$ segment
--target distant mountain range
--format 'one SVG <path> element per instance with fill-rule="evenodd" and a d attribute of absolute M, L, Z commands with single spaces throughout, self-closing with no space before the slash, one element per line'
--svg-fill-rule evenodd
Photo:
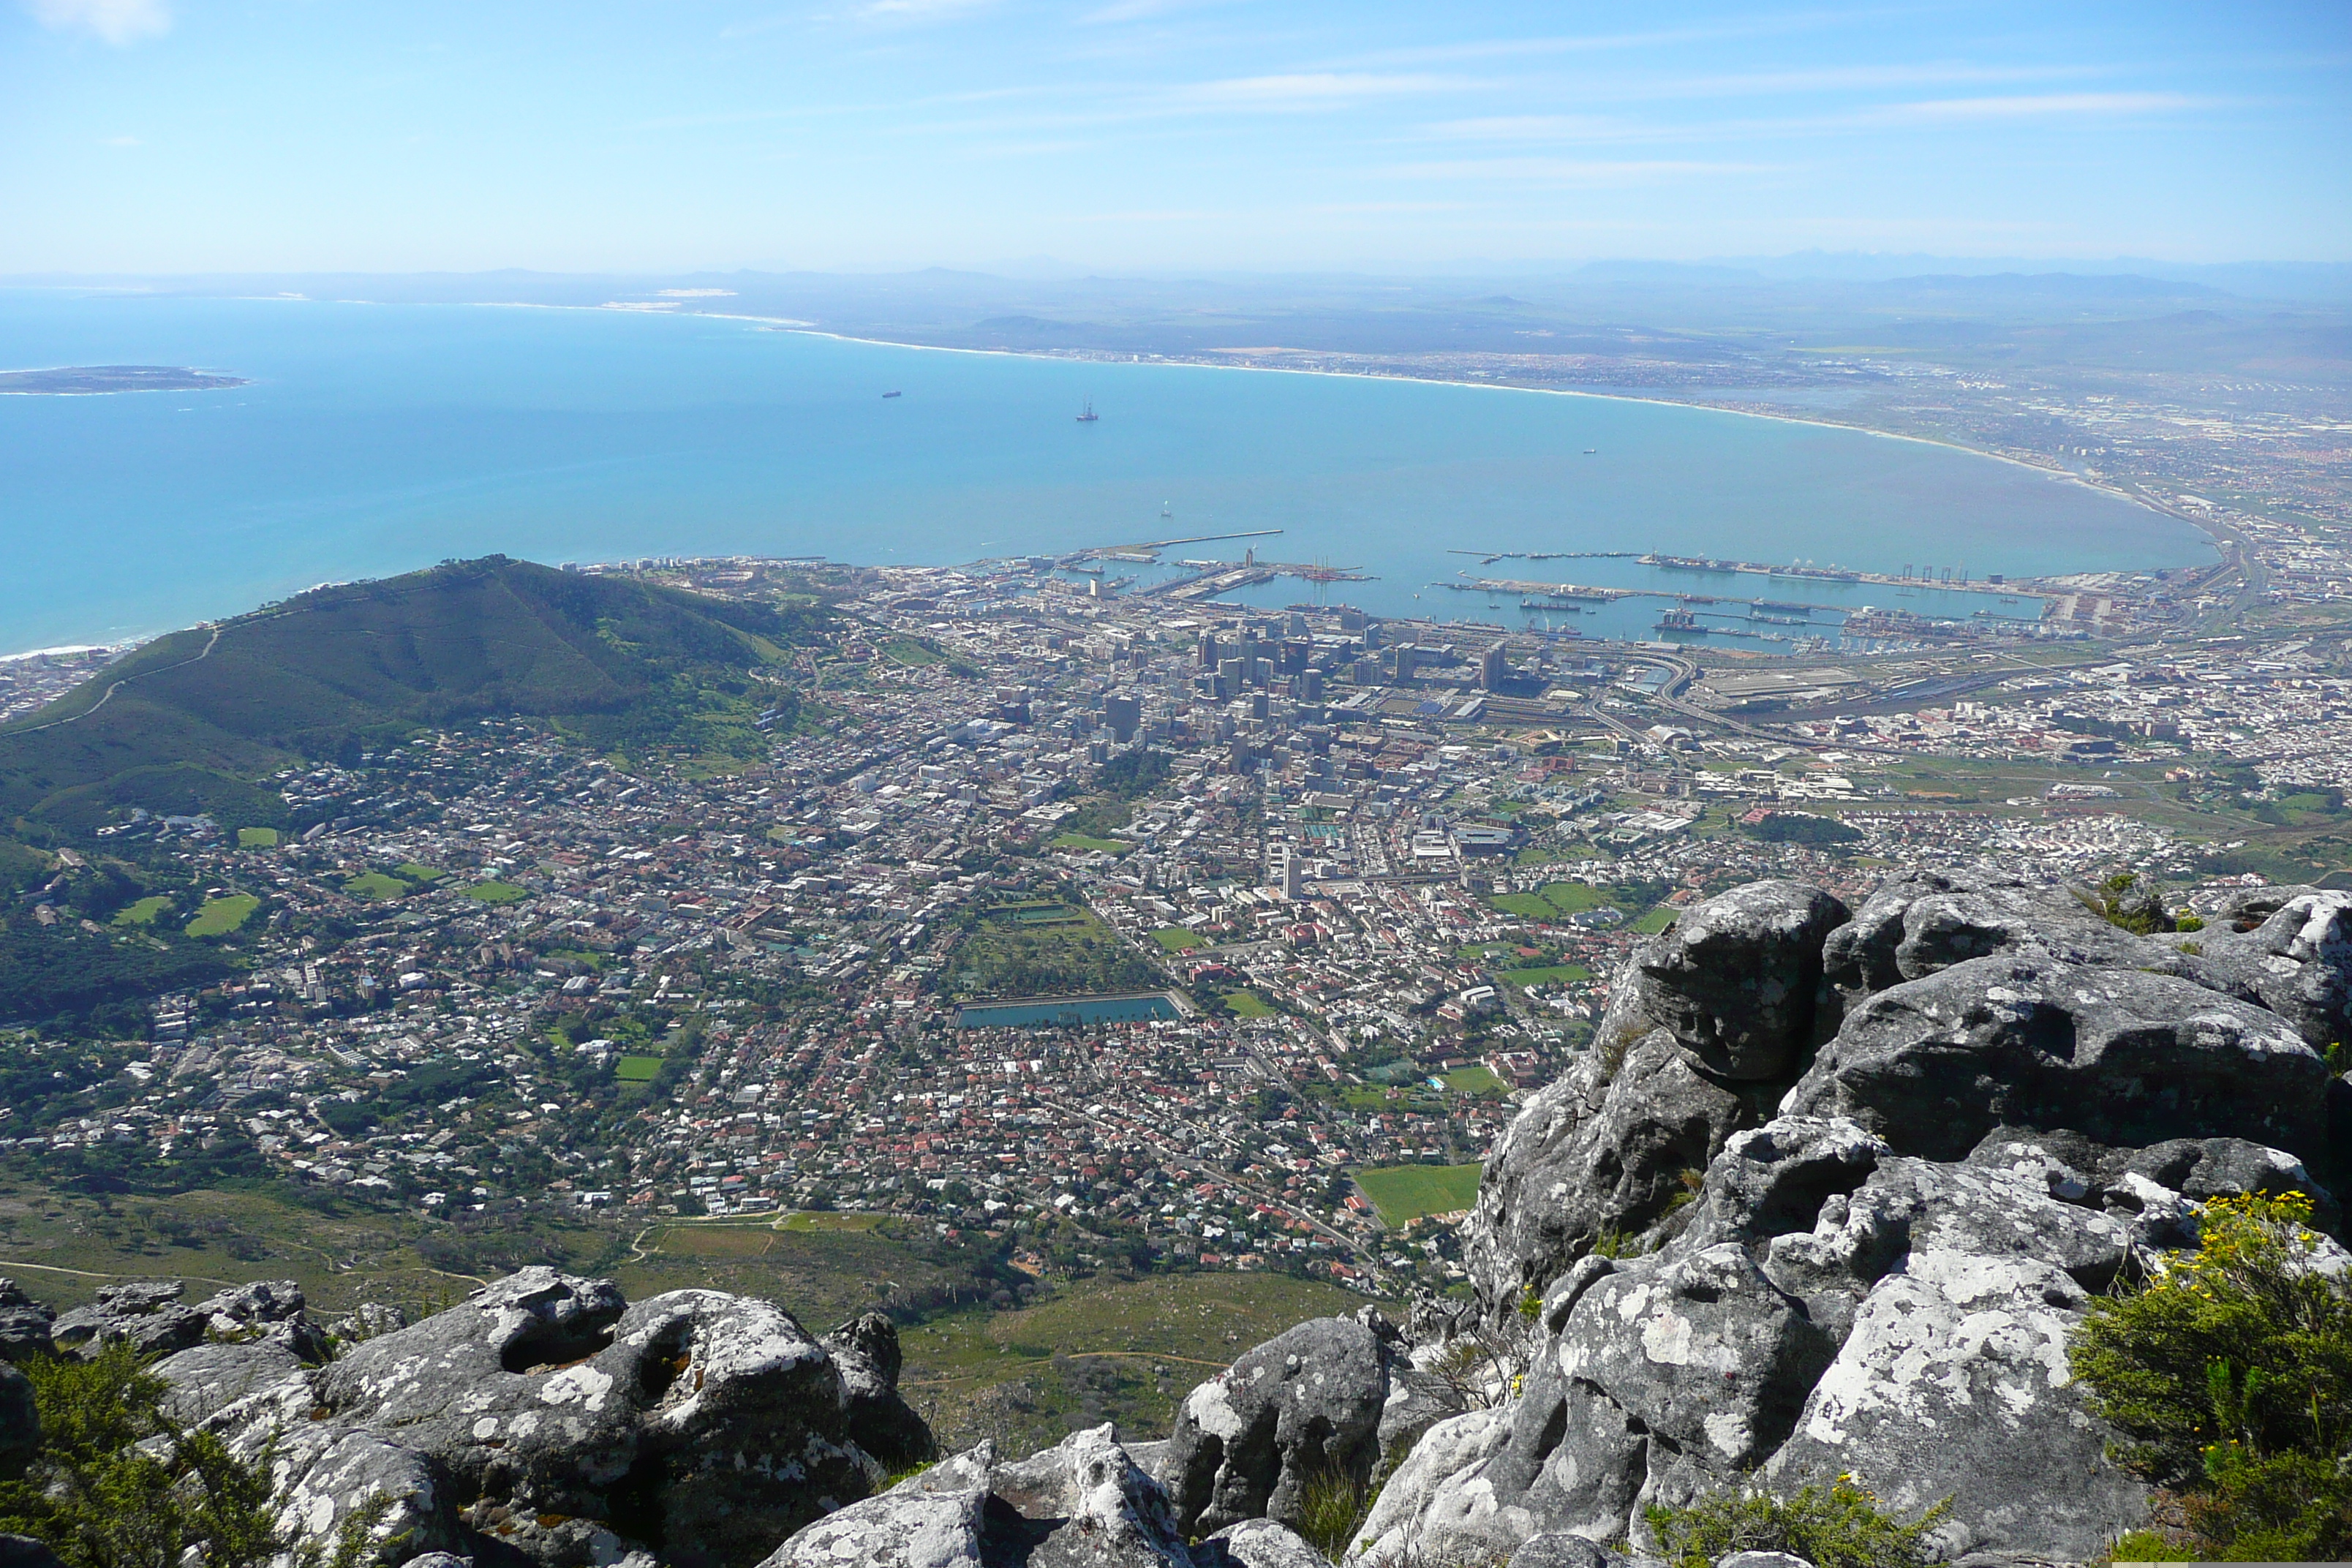
<path fill-rule="evenodd" d="M 323 587 L 242 616 L 158 638 L 42 710 L 0 731 L 0 816 L 19 837 L 53 839 L 82 833 L 138 806 L 158 814 L 211 814 L 226 826 L 284 825 L 286 803 L 266 781 L 285 767 L 322 760 L 348 762 L 421 729 L 491 717 L 543 719 L 598 748 L 641 755 L 669 747 L 750 757 L 765 753 L 755 721 L 767 710 L 788 728 L 798 709 L 790 688 L 752 678 L 824 635 L 824 612 L 712 599 L 624 578 L 569 573 L 494 555 L 378 581 Z"/>

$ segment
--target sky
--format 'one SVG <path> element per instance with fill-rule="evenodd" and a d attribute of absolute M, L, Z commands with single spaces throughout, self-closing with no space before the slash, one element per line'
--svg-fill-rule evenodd
<path fill-rule="evenodd" d="M 1687 260 L 1818 250 L 2093 259 L 2352 261 L 2352 4 L 2053 0 L 1846 5 L 1219 0 L 0 0 L 0 272 L 838 269 L 1054 265 L 1108 270 L 1391 270 L 1636 257 Z"/>

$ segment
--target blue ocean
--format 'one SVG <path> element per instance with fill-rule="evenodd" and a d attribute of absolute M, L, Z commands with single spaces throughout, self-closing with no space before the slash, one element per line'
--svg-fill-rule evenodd
<path fill-rule="evenodd" d="M 2204 563 L 2212 547 L 2189 526 L 2078 484 L 1949 448 L 1816 426 L 1634 401 L 1380 379 L 936 352 L 854 342 L 719 317 L 491 306 L 436 306 L 0 291 L 0 368 L 163 363 L 235 374 L 248 384 L 213 392 L 0 396 L 0 652 L 123 639 L 238 611 L 319 582 L 390 574 L 491 551 L 547 562 L 737 552 L 933 563 L 1189 535 L 1279 528 L 1259 558 L 1356 567 L 1377 580 L 1333 586 L 1328 595 L 1378 612 L 1518 620 L 1517 602 L 1432 588 L 1462 574 L 1755 595 L 1762 580 L 1696 579 L 1615 561 L 1479 563 L 1457 551 L 1648 551 L 1896 572 L 1910 564 L 2015 574 Z M 1310 584 L 1284 579 L 1250 594 L 1260 604 L 1312 599 Z M 1939 613 L 1982 598 L 1923 591 L 1900 607 Z M 1585 635 L 1628 632 L 1634 611 L 1622 606 L 1584 621 Z M 1808 599 L 1886 603 L 1888 589 L 1812 589 Z M 1170 552 L 1239 554 L 1240 543 Z"/>

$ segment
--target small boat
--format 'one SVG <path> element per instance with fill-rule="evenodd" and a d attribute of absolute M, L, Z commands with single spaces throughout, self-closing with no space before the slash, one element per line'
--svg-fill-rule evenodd
<path fill-rule="evenodd" d="M 1083 423 L 1097 422 L 1099 417 L 1092 406 L 1090 399 L 1083 402 L 1081 410 L 1076 416 L 1076 421 Z"/>
<path fill-rule="evenodd" d="M 902 392 L 896 390 L 891 390 L 881 395 L 884 400 L 896 399 L 902 396 Z"/>
<path fill-rule="evenodd" d="M 1595 448 L 1585 448 L 1582 455 L 1596 455 L 1597 449 Z"/>

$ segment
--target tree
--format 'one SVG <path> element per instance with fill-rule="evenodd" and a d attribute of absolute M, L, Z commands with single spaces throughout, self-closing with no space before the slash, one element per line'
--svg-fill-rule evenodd
<path fill-rule="evenodd" d="M 0 1531 L 31 1535 L 49 1544 L 70 1568 L 179 1568 L 192 1558 L 205 1568 L 259 1568 L 292 1544 L 277 1523 L 267 1462 L 241 1462 L 217 1436 L 181 1428 L 161 1408 L 168 1386 L 128 1343 L 115 1342 L 89 1361 L 41 1360 L 27 1366 L 42 1435 L 41 1446 L 24 1479 L 0 1484 Z"/>
<path fill-rule="evenodd" d="M 2129 1439 L 2117 1457 L 2146 1478 L 2180 1491 L 2193 1547 L 2233 1560 L 2331 1560 L 2352 1553 L 2352 1481 L 2340 1458 L 2352 1441 L 2352 1282 L 2322 1270 L 2308 1195 L 2215 1197 L 2201 1207 L 2200 1248 L 2177 1258 L 2138 1289 L 2093 1301 L 2070 1352 L 2074 1372 L 2093 1391 L 2095 1409 Z"/>

